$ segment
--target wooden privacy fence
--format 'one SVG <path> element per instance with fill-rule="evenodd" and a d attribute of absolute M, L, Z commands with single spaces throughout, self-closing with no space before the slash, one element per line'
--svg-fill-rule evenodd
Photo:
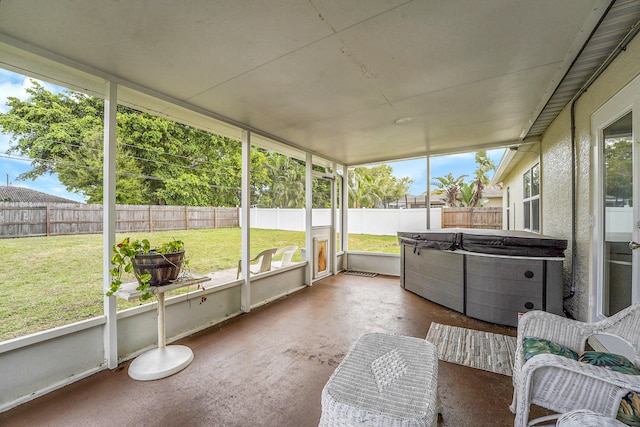
<path fill-rule="evenodd" d="M 0 202 L 0 238 L 102 233 L 103 227 L 103 205 L 64 203 L 50 203 Z M 233 227 L 239 226 L 239 208 L 178 206 L 124 205 L 116 205 L 116 232 L 144 232 Z"/>
<path fill-rule="evenodd" d="M 458 208 L 448 207 L 442 209 L 442 228 L 472 228 L 495 229 L 502 229 L 502 207 L 470 208 Z"/>

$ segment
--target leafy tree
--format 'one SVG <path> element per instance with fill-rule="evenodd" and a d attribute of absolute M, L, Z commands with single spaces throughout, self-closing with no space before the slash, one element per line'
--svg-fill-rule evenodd
<path fill-rule="evenodd" d="M 632 195 L 632 178 L 633 174 L 632 155 L 633 151 L 631 139 L 621 138 L 619 139 L 609 139 L 606 144 L 604 150 L 604 155 L 606 167 L 606 196 L 615 198 L 614 206 L 619 206 L 630 202 Z"/>
<path fill-rule="evenodd" d="M 117 110 L 116 178 L 116 204 L 167 204 L 201 206 L 237 206 L 240 202 L 241 170 L 241 145 L 238 141 L 212 134 L 196 128 L 118 105 Z M 17 179 L 35 179 L 44 174 L 56 174 L 67 190 L 83 195 L 89 203 L 103 203 L 103 100 L 72 91 L 54 94 L 33 80 L 25 101 L 12 97 L 7 99 L 8 112 L 0 115 L 0 131 L 11 136 L 9 151 L 31 158 L 31 169 Z M 295 159 L 259 148 L 251 148 L 251 203 L 258 206 L 300 208 L 305 206 L 305 164 Z M 405 197 L 412 181 L 408 178 L 398 179 L 392 176 L 392 167 L 381 165 L 373 168 L 357 168 L 351 176 L 353 202 L 356 206 L 379 207 L 387 201 Z M 314 179 L 314 206 L 330 207 L 330 181 Z"/>
<path fill-rule="evenodd" d="M 75 191 L 83 194 L 87 199 L 89 203 L 102 203 L 103 197 L 102 186 L 103 134 L 97 132 L 92 135 L 86 137 L 80 149 L 69 150 L 64 160 L 57 163 L 56 168 L 60 182 L 67 183 L 68 190 L 72 184 L 75 189 L 82 188 L 82 191 Z M 116 187 L 116 200 L 126 200 L 128 204 L 142 204 L 146 202 L 144 195 L 148 193 L 149 189 L 146 181 L 141 182 L 138 177 L 141 173 L 134 159 L 126 156 L 122 146 L 117 144 L 116 167 L 119 172 Z"/>
<path fill-rule="evenodd" d="M 159 117 L 118 106 L 117 115 L 116 202 L 122 204 L 168 204 L 236 206 L 239 202 L 241 152 L 239 142 Z M 84 195 L 90 203 L 102 203 L 103 154 L 102 145 L 103 123 L 103 100 L 72 91 L 53 94 L 34 81 L 28 91 L 29 98 L 25 101 L 12 97 L 7 99 L 8 112 L 0 115 L 0 127 L 3 133 L 12 135 L 10 151 L 32 158 L 31 169 L 17 179 L 34 179 L 46 173 L 56 173 L 67 190 Z"/>
<path fill-rule="evenodd" d="M 327 179 L 313 178 L 312 199 L 312 208 L 331 208 L 331 188 L 332 182 Z"/>
<path fill-rule="evenodd" d="M 305 166 L 300 161 L 284 155 L 269 151 L 266 155 L 264 165 L 266 171 L 262 194 L 258 201 L 258 205 L 262 207 L 275 208 L 275 207 L 286 208 L 303 208 L 305 205 Z"/>
<path fill-rule="evenodd" d="M 446 205 L 450 207 L 455 207 L 460 193 L 461 188 L 464 183 L 464 180 L 467 175 L 462 175 L 456 178 L 455 179 L 452 173 L 448 173 L 445 177 L 435 177 L 432 183 L 436 188 L 433 192 L 434 194 L 443 195 L 445 196 L 444 200 Z"/>
<path fill-rule="evenodd" d="M 374 167 L 358 167 L 349 171 L 349 199 L 350 207 L 360 208 L 364 207 L 369 208 L 382 207 L 389 201 L 396 200 L 403 197 L 408 194 L 409 188 L 413 181 L 407 177 L 399 179 L 392 175 L 393 170 L 391 166 L 382 164 Z"/>
<path fill-rule="evenodd" d="M 381 203 L 380 189 L 376 184 L 376 178 L 367 173 L 367 168 L 363 167 L 358 167 L 348 173 L 349 189 L 349 197 L 350 207 L 358 208 L 367 207 L 371 208 L 375 207 L 377 203 Z"/>
<path fill-rule="evenodd" d="M 93 99 L 76 93 L 54 95 L 32 80 L 32 87 L 27 90 L 31 98 L 24 102 L 10 96 L 6 103 L 11 109 L 8 113 L 0 114 L 0 124 L 3 133 L 13 134 L 10 142 L 14 143 L 7 152 L 29 155 L 33 160 L 31 164 L 33 169 L 23 174 L 20 179 L 34 179 L 43 174 L 56 172 L 59 165 L 61 168 L 73 166 L 64 161 L 69 154 L 82 148 L 84 142 L 91 142 L 102 129 L 101 105 Z M 97 167 L 98 163 L 86 166 Z"/>
<path fill-rule="evenodd" d="M 257 148 L 252 155 L 252 162 L 256 164 L 252 169 L 252 204 L 259 207 L 272 208 L 304 208 L 306 203 L 305 181 L 306 165 L 303 161 L 277 153 Z M 331 180 L 313 178 L 312 182 L 313 202 L 313 208 L 331 208 Z M 325 172 L 324 167 L 313 165 L 314 171 Z M 258 163 L 253 161 L 258 155 L 263 159 Z"/>

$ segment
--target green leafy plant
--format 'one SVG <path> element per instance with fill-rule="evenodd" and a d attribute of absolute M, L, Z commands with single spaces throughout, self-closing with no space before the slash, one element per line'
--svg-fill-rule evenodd
<path fill-rule="evenodd" d="M 163 243 L 156 247 L 152 248 L 148 239 L 137 240 L 132 240 L 128 237 L 121 242 L 114 245 L 112 249 L 113 253 L 111 260 L 113 267 L 110 271 L 112 278 L 110 289 L 106 294 L 108 296 L 114 295 L 120 288 L 123 282 L 122 278 L 124 274 L 133 274 L 138 281 L 138 287 L 135 289 L 143 292 L 139 299 L 144 300 L 149 299 L 152 295 L 149 289 L 152 277 L 149 273 L 141 274 L 135 271 L 133 260 L 137 255 L 157 253 L 158 254 L 169 254 L 184 251 L 184 245 L 183 241 L 174 239 Z M 187 267 L 188 261 L 185 257 L 180 268 L 181 273 Z M 163 257 L 172 264 L 166 257 Z"/>

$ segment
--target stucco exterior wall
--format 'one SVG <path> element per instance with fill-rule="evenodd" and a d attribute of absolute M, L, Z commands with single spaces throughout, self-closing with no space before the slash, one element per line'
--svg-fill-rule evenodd
<path fill-rule="evenodd" d="M 507 229 L 507 221 L 506 216 L 507 210 L 507 186 L 509 189 L 510 198 L 509 215 L 509 229 L 514 230 L 524 230 L 523 197 L 523 176 L 526 171 L 532 168 L 535 164 L 539 162 L 539 149 L 537 143 L 532 146 L 527 148 L 527 150 L 512 168 L 502 181 L 503 185 L 503 229 Z M 544 219 L 541 214 L 541 227 Z"/>
<path fill-rule="evenodd" d="M 547 130 L 541 139 L 541 182 L 542 232 L 555 237 L 566 238 L 569 242 L 569 249 L 566 253 L 565 268 L 565 296 L 571 291 L 571 279 L 572 257 L 574 262 L 575 288 L 575 295 L 565 302 L 565 306 L 574 317 L 581 320 L 590 320 L 589 298 L 596 278 L 592 276 L 590 263 L 592 248 L 592 233 L 590 224 L 593 202 L 592 174 L 594 170 L 592 155 L 591 115 L 640 73 L 640 36 L 636 36 L 628 46 L 576 102 L 575 115 L 576 165 L 576 230 L 575 255 L 571 249 L 572 208 L 571 181 L 571 105 L 568 105 Z"/>
<path fill-rule="evenodd" d="M 564 271 L 564 296 L 569 295 L 571 291 L 572 263 L 572 222 L 571 145 L 570 108 L 563 111 L 549 128 L 543 137 L 540 145 L 541 153 L 541 204 L 542 230 L 543 234 L 567 240 L 568 244 L 563 265 Z M 588 278 L 583 278 L 581 283 L 585 284 L 580 290 L 576 289 L 574 297 L 565 301 L 565 306 L 574 317 L 586 320 L 587 311 L 576 302 L 588 300 Z M 582 238 L 580 250 L 589 252 L 590 240 Z M 582 231 L 582 237 L 588 233 L 583 224 L 579 227 Z M 585 222 L 585 216 L 588 225 L 588 214 L 579 217 L 579 221 Z M 584 164 L 585 159 L 581 157 L 581 163 Z M 586 261 L 589 255 L 584 255 Z M 585 267 L 584 272 L 589 269 Z"/>

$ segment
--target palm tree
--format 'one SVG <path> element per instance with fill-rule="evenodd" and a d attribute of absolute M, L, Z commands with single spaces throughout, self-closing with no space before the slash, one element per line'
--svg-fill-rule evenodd
<path fill-rule="evenodd" d="M 305 203 L 304 166 L 290 157 L 272 152 L 267 158 L 266 166 L 267 168 L 267 174 L 270 179 L 271 185 L 270 191 L 271 207 L 290 208 L 299 208 L 304 207 Z"/>
<path fill-rule="evenodd" d="M 368 168 L 356 168 L 348 174 L 349 182 L 349 199 L 352 207 L 359 208 L 365 207 L 372 208 L 382 203 L 382 188 L 380 184 L 380 176 L 373 176 L 368 173 Z"/>
<path fill-rule="evenodd" d="M 450 207 L 455 207 L 457 202 L 461 187 L 464 181 L 464 178 L 468 175 L 462 175 L 456 178 L 450 172 L 444 177 L 435 177 L 435 181 L 431 184 L 438 188 L 432 192 L 435 194 L 445 195 L 445 204 Z"/>
<path fill-rule="evenodd" d="M 460 200 L 463 207 L 472 207 L 475 198 L 476 192 L 474 186 L 466 183 L 462 183 L 460 187 L 459 196 L 458 200 Z"/>
<path fill-rule="evenodd" d="M 475 179 L 472 184 L 475 190 L 473 201 L 471 207 L 477 207 L 481 204 L 484 188 L 489 184 L 490 180 L 486 174 L 491 171 L 495 170 L 495 163 L 486 155 L 486 151 L 480 151 L 475 153 L 475 161 L 478 166 L 475 172 Z"/>

